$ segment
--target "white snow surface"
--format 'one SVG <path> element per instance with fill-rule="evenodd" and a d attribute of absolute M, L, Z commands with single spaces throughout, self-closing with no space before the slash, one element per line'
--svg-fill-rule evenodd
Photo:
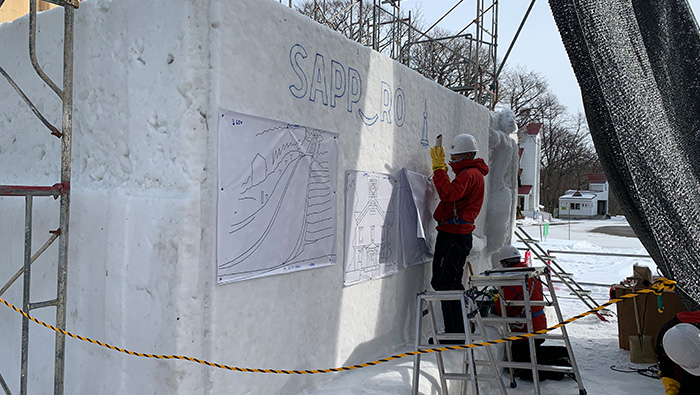
<path fill-rule="evenodd" d="M 517 163 L 517 147 L 500 115 L 325 27 L 274 0 L 191 0 L 187 1 L 85 0 L 75 14 L 75 43 L 70 236 L 66 328 L 75 333 L 139 352 L 182 355 L 235 366 L 277 369 L 311 369 L 350 364 L 381 356 L 411 339 L 415 294 L 428 287 L 429 265 L 414 265 L 388 277 L 343 287 L 344 256 L 334 266 L 216 286 L 217 162 L 217 114 L 223 109 L 329 131 L 339 135 L 338 175 L 341 181 L 347 169 L 397 174 L 404 168 L 427 175 L 431 173 L 429 152 L 424 143 L 443 133 L 446 142 L 461 132 L 472 132 L 491 171 L 470 259 L 476 269 L 490 267 L 490 255 L 507 241 L 515 211 Z M 183 362 L 138 358 L 69 338 L 66 348 L 65 389 L 70 394 L 222 394 L 295 394 L 326 379 L 319 375 L 268 375 L 232 372 Z M 0 185 L 52 185 L 59 180 L 60 140 L 50 135 L 6 81 L 0 80 Z M 29 20 L 25 17 L 0 25 L 0 64 L 54 126 L 61 126 L 61 101 L 32 70 L 27 47 Z M 24 206 L 21 198 L 4 197 L 0 199 L 0 248 L 4 253 L 0 278 L 10 278 L 24 261 Z M 61 86 L 63 11 L 59 8 L 41 13 L 37 19 L 37 58 L 43 70 Z M 14 394 L 19 392 L 21 316 L 6 308 L 0 310 L 0 333 L 0 371 Z M 29 393 L 48 393 L 52 387 L 54 332 L 31 325 Z M 55 299 L 57 242 L 32 265 L 32 302 Z M 35 251 L 58 226 L 58 201 L 45 197 L 34 202 L 32 246 Z M 2 298 L 22 306 L 22 281 L 15 283 Z M 39 320 L 55 323 L 54 309 L 32 311 Z M 338 229 L 344 229 L 344 197 L 338 196 Z M 344 251 L 344 239 L 339 232 L 337 250 Z"/>
<path fill-rule="evenodd" d="M 618 394 L 654 395 L 663 393 L 663 386 L 660 381 L 637 373 L 623 373 L 612 370 L 611 366 L 623 369 L 644 369 L 652 364 L 631 364 L 629 351 L 618 348 L 617 316 L 613 314 L 606 323 L 592 315 L 566 325 L 585 388 L 590 395 Z M 542 240 L 539 244 L 546 249 L 645 255 L 646 251 L 637 238 L 617 236 L 591 232 L 595 228 L 611 226 L 629 226 L 623 217 L 615 217 L 609 220 L 553 221 L 550 225 L 549 236 L 540 238 L 540 225 L 531 220 L 522 222 L 524 230 L 533 238 Z M 407 357 L 378 365 L 340 374 L 329 378 L 327 382 L 313 389 L 305 391 L 305 395 L 357 395 L 408 394 L 411 390 L 413 374 L 413 357 Z M 626 258 L 611 256 L 568 255 L 557 255 L 557 261 L 566 271 L 575 273 L 574 278 L 579 283 L 599 283 L 605 286 L 583 286 L 593 291 L 594 298 L 599 304 L 606 303 L 609 287 L 632 274 L 632 265 L 637 264 L 650 267 L 653 273 L 657 273 L 656 266 L 650 258 Z M 421 358 L 420 394 L 440 394 L 438 372 L 435 358 L 431 353 Z M 580 300 L 557 288 L 558 297 L 564 320 L 589 310 Z M 567 378 L 561 381 L 546 380 L 541 382 L 542 395 L 578 394 L 578 388 L 573 380 Z M 504 373 L 503 378 L 509 394 L 531 394 L 535 391 L 532 382 L 518 380 L 516 389 L 509 388 L 508 377 Z M 396 354 L 413 351 L 412 344 L 394 350 Z M 492 387 L 486 387 L 482 394 L 499 394 L 498 390 Z M 610 310 L 615 313 L 616 309 L 613 305 Z M 548 317 L 550 326 L 554 322 Z M 453 356 L 454 362 L 460 359 Z"/>

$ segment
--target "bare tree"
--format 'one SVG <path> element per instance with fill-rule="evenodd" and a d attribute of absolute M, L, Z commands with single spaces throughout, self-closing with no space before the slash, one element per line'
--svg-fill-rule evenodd
<path fill-rule="evenodd" d="M 372 46 L 380 52 L 384 52 L 388 46 L 394 44 L 397 39 L 406 34 L 408 21 L 402 23 L 406 25 L 402 30 L 401 23 L 397 25 L 394 21 L 408 19 L 402 13 L 393 7 L 375 7 L 372 0 L 303 0 L 295 2 L 295 9 L 299 12 L 353 40 L 368 46 Z M 376 35 L 373 26 L 377 26 Z"/>
<path fill-rule="evenodd" d="M 488 49 L 482 48 L 478 52 L 476 42 L 467 34 L 455 35 L 455 33 L 436 27 L 427 34 L 422 32 L 426 29 L 420 12 L 415 13 L 409 18 L 404 11 L 390 3 L 382 2 L 376 6 L 374 1 L 366 0 L 302 0 L 296 2 L 296 8 L 299 12 L 364 45 L 370 46 L 415 70 L 440 84 L 467 96 L 480 103 L 492 102 L 492 97 L 484 98 L 480 96 L 484 90 L 479 85 L 489 70 L 495 70 L 495 62 L 488 54 Z"/>
<path fill-rule="evenodd" d="M 544 77 L 534 71 L 530 71 L 521 67 L 514 69 L 506 69 L 501 78 L 499 92 L 499 102 L 513 111 L 516 116 L 516 120 L 520 128 L 529 123 L 534 122 L 539 119 L 542 114 L 537 114 L 537 109 L 543 106 L 538 104 L 538 100 L 543 100 L 544 96 L 549 93 L 548 85 Z"/>
<path fill-rule="evenodd" d="M 464 37 L 453 37 L 451 32 L 435 27 L 431 32 L 431 36 L 418 37 L 412 42 L 407 44 L 406 60 L 409 66 L 420 72 L 425 76 L 444 86 L 468 86 L 473 78 L 474 70 L 473 63 L 476 57 L 474 53 L 472 42 Z"/>

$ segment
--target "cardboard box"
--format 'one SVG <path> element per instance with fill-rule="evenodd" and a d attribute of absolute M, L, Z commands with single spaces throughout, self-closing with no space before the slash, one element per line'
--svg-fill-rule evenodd
<path fill-rule="evenodd" d="M 652 293 L 644 294 L 636 297 L 639 316 L 640 323 L 643 335 L 648 335 L 652 336 L 652 344 L 656 346 L 657 336 L 659 331 L 664 324 L 678 313 L 687 310 L 675 293 L 671 291 L 664 291 L 662 296 L 664 312 L 660 314 L 657 307 L 657 296 Z M 627 299 L 617 303 L 619 347 L 629 351 L 629 336 L 638 334 L 635 316 L 634 305 L 633 299 Z M 618 298 L 622 295 L 633 293 L 632 288 L 619 285 L 615 287 L 615 297 Z"/>

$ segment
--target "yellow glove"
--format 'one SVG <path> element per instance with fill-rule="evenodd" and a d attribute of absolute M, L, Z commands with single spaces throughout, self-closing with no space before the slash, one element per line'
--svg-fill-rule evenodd
<path fill-rule="evenodd" d="M 665 395 L 678 395 L 679 393 L 680 387 L 680 383 L 677 381 L 671 378 L 667 377 L 662 377 L 662 383 L 664 384 L 665 390 Z"/>
<path fill-rule="evenodd" d="M 433 171 L 440 169 L 447 171 L 447 167 L 445 163 L 445 154 L 444 147 L 440 146 L 431 147 L 430 154 L 431 154 Z"/>

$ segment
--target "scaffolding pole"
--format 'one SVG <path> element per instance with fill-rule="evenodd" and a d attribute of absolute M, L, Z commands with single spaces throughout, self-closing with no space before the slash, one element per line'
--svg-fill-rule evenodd
<path fill-rule="evenodd" d="M 0 73 L 50 132 L 54 136 L 61 139 L 61 161 L 60 182 L 50 186 L 26 186 L 0 185 L 0 196 L 20 196 L 25 198 L 25 235 L 24 263 L 21 272 L 23 276 L 23 311 L 28 314 L 34 309 L 49 307 L 56 307 L 56 327 L 65 331 L 66 314 L 69 230 L 72 133 L 73 101 L 74 21 L 74 12 L 78 5 L 78 0 L 45 0 L 63 8 L 64 15 L 63 36 L 63 75 L 62 87 L 52 81 L 40 66 L 36 56 L 36 30 L 37 0 L 29 0 L 29 53 L 32 66 L 35 72 L 58 97 L 62 102 L 62 123 L 60 131 L 49 123 L 27 96 L 1 66 Z M 58 248 L 56 298 L 51 300 L 36 302 L 31 302 L 31 265 L 57 236 L 59 241 Z M 59 228 L 54 233 L 50 241 L 32 256 L 31 245 L 33 229 L 32 220 L 34 197 L 50 196 L 60 200 Z M 65 335 L 57 331 L 55 339 L 54 370 L 54 395 L 64 395 L 65 357 Z M 28 394 L 29 344 L 29 320 L 24 316 L 22 320 L 20 382 L 20 395 Z M 10 394 L 10 388 L 0 374 L 0 385 L 6 394 Z M 15 275 L 3 288 L 3 293 L 19 277 Z M 0 0 L 1 7 L 5 0 Z"/>
<path fill-rule="evenodd" d="M 428 28 L 422 31 L 415 26 L 409 10 L 408 19 L 401 14 L 401 0 L 375 0 L 365 6 L 362 1 L 352 1 L 340 8 L 332 10 L 329 18 L 325 2 L 322 6 L 315 0 L 313 9 L 306 13 L 316 21 L 342 33 L 347 37 L 386 55 L 450 89 L 464 94 L 479 103 L 493 109 L 498 99 L 497 89 L 498 63 L 497 56 L 498 0 L 475 0 L 475 16 L 467 19 L 468 23 L 458 33 L 443 37 L 438 34 L 428 34 L 459 7 L 466 0 L 455 0 L 454 5 L 450 8 Z M 350 20 L 348 29 L 338 24 L 332 25 L 328 22 L 344 16 Z M 412 52 L 423 53 L 426 58 L 422 60 Z M 359 35 L 355 35 L 352 27 L 357 23 Z"/>

